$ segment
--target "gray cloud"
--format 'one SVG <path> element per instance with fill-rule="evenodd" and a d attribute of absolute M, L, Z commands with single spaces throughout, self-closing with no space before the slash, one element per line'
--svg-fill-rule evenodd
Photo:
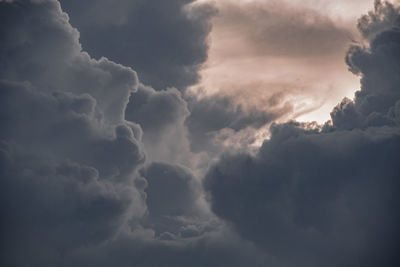
<path fill-rule="evenodd" d="M 185 124 L 188 128 L 192 151 L 210 151 L 217 140 L 216 137 L 221 131 L 229 129 L 235 132 L 248 128 L 248 127 L 257 129 L 273 121 L 289 111 L 292 108 L 288 105 L 267 111 L 261 110 L 254 108 L 247 108 L 242 105 L 238 104 L 231 97 L 217 96 L 212 97 L 207 97 L 199 99 L 189 99 L 190 116 L 186 119 Z M 280 103 L 279 96 L 270 97 L 269 103 L 273 108 L 276 104 L 275 99 Z"/>
<path fill-rule="evenodd" d="M 131 96 L 131 105 L 127 106 L 125 113 L 125 119 L 139 123 L 145 132 L 146 131 L 149 135 L 155 132 L 159 132 L 164 130 L 176 121 L 186 117 L 189 113 L 186 106 L 186 102 L 183 100 L 179 91 L 172 88 L 162 91 L 156 91 L 150 87 L 148 87 L 141 85 L 138 91 Z"/>
<path fill-rule="evenodd" d="M 144 155 L 128 124 L 115 127 L 96 120 L 95 103 L 94 99 L 87 95 L 79 96 L 61 92 L 50 95 L 42 93 L 36 89 L 20 83 L 2 82 L 0 86 L 1 90 L 1 125 L 5 129 L 1 134 L 1 213 L 7 217 L 2 223 L 2 264 L 9 265 L 23 266 L 27 264 L 35 264 L 54 265 L 53 261 L 60 253 L 66 255 L 83 246 L 96 244 L 112 238 L 127 225 L 128 220 L 136 220 L 145 214 L 146 210 L 143 194 L 133 185 L 134 173 L 144 160 Z M 106 126 L 113 129 L 114 134 L 110 136 L 103 130 Z M 23 258 L 20 251 L 27 251 Z"/>
<path fill-rule="evenodd" d="M 367 14 L 362 16 L 358 21 L 358 28 L 361 33 L 364 37 L 364 38 L 371 39 L 375 38 L 377 34 L 389 28 L 396 23 L 398 23 L 399 17 L 398 18 L 399 8 L 393 4 L 387 1 L 375 0 L 374 5 L 374 12 L 370 12 Z"/>
<path fill-rule="evenodd" d="M 274 264 L 272 259 L 262 253 L 250 243 L 244 241 L 237 237 L 226 233 L 214 235 L 209 235 L 195 241 L 189 241 L 185 243 L 177 243 L 173 241 L 155 242 L 147 242 L 136 237 L 120 239 L 110 243 L 109 246 L 101 246 L 95 249 L 91 248 L 83 249 L 74 255 L 76 257 L 71 259 L 66 266 L 83 263 L 86 266 L 109 266 L 114 264 L 124 267 L 132 266 L 151 267 L 170 265 L 175 266 L 229 266 L 238 267 L 250 264 L 255 267 L 264 266 L 268 263 Z"/>
<path fill-rule="evenodd" d="M 1 261 L 3 265 L 25 266 L 31 264 L 40 264 L 46 266 L 53 266 L 60 254 L 66 256 L 83 247 L 97 244 L 113 238 L 126 224 L 127 218 L 140 217 L 145 211 L 140 195 L 135 188 L 126 184 L 120 185 L 114 183 L 101 177 L 98 170 L 91 166 L 69 161 L 60 162 L 47 157 L 23 153 L 21 148 L 16 148 L 11 145 L 3 143 L 1 151 L 1 211 L 5 216 L 2 225 Z"/>
<path fill-rule="evenodd" d="M 123 115 L 130 93 L 136 90 L 137 80 L 135 71 L 104 59 L 96 61 L 80 50 L 77 31 L 69 25 L 65 14 L 61 12 L 58 2 L 50 1 L 13 1 L 0 3 L 1 23 L 1 37 L 0 54 L 2 65 L 0 76 L 1 169 L 1 213 L 7 217 L 2 223 L 1 261 L 3 265 L 24 266 L 28 264 L 50 266 L 56 265 L 60 255 L 69 255 L 82 247 L 94 245 L 112 239 L 132 221 L 142 217 L 146 211 L 144 194 L 134 186 L 135 174 L 144 161 L 145 156 L 140 143 L 135 137 L 138 133 L 138 126 L 124 120 Z"/>
<path fill-rule="evenodd" d="M 154 230 L 156 238 L 163 240 L 173 240 L 183 238 L 190 238 L 200 236 L 206 232 L 208 232 L 212 229 L 209 222 L 211 216 L 206 208 L 201 201 L 201 193 L 202 191 L 201 184 L 195 177 L 190 170 L 178 165 L 173 165 L 159 162 L 155 162 L 141 170 L 141 174 L 147 181 L 145 190 L 148 213 L 144 220 L 144 225 Z"/>
<path fill-rule="evenodd" d="M 400 23 L 399 16 L 400 9 L 387 2 L 381 3 L 378 1 L 375 6 L 375 12 L 363 17 L 360 21 L 365 24 L 362 28 L 375 28 L 373 22 L 383 27 L 381 23 L 387 18 L 393 23 L 386 26 L 386 30 L 380 29 L 367 47 L 355 46 L 351 47 L 346 57 L 347 62 L 351 71 L 361 76 L 361 91 L 356 92 L 355 97 L 355 101 L 351 102 L 345 99 L 340 105 L 335 108 L 331 114 L 334 126 L 338 128 L 350 128 L 389 125 L 394 125 L 397 120 L 395 109 L 400 98 L 399 86 L 400 80 L 398 73 L 400 53 L 400 36 L 399 27 Z M 395 11 L 397 15 L 397 19 L 392 19 Z M 365 25 L 366 21 L 369 21 L 369 26 Z M 351 124 L 345 123 L 349 121 L 353 122 Z"/>
<path fill-rule="evenodd" d="M 3 266 L 163 266 L 167 264 L 177 266 L 286 266 L 388 265 L 394 262 L 397 242 L 398 208 L 397 179 L 400 171 L 396 160 L 400 142 L 400 104 L 396 86 L 398 79 L 398 30 L 394 28 L 381 32 L 374 37 L 369 48 L 352 48 L 347 57 L 352 70 L 363 76 L 362 89 L 356 96 L 355 101 L 346 100 L 332 112 L 332 122 L 321 129 L 312 124 L 291 123 L 272 126 L 272 139 L 264 144 L 256 156 L 245 155 L 225 156 L 207 175 L 205 185 L 210 195 L 213 211 L 227 223 L 212 215 L 203 200 L 203 189 L 195 172 L 178 164 L 191 166 L 194 156 L 189 148 L 185 119 L 189 130 L 200 135 L 199 140 L 210 133 L 226 134 L 224 130 L 240 131 L 250 126 L 256 128 L 273 120 L 278 114 L 249 110 L 223 98 L 196 101 L 188 106 L 177 89 L 158 91 L 140 84 L 133 70 L 104 58 L 96 60 L 81 50 L 78 31 L 73 28 L 56 0 L 0 1 L 0 142 L 0 211 L 4 218 L 1 225 L 0 261 Z M 118 2 L 115 6 L 108 1 L 100 1 L 87 25 L 102 23 L 99 27 L 118 29 L 132 23 L 131 12 L 143 15 L 152 7 L 157 11 L 179 10 L 185 2 L 178 2 L 170 6 L 155 2 Z M 194 51 L 181 49 L 194 55 L 188 59 L 188 66 L 194 66 L 204 51 L 204 35 L 208 30 L 209 11 L 201 10 L 191 13 L 193 25 L 178 14 L 175 18 L 169 14 L 153 25 L 155 30 L 174 19 L 187 24 L 182 32 L 196 34 Z M 181 83 L 185 86 L 193 81 L 195 71 L 189 67 L 189 79 Z M 150 63 L 157 62 L 157 56 L 144 53 Z M 167 80 L 161 77 L 162 83 L 177 80 L 166 71 Z M 82 2 L 82 11 L 91 10 L 92 3 Z M 137 26 L 136 30 L 148 33 L 154 28 Z M 162 59 L 160 66 L 167 67 L 170 61 Z"/>
<path fill-rule="evenodd" d="M 81 51 L 81 46 L 78 40 L 79 32 L 68 24 L 68 18 L 65 13 L 61 13 L 59 3 L 54 1 L 46 1 L 39 5 L 35 5 L 26 1 L 15 1 L 10 4 L 5 2 L 1 3 L 1 25 L 10 25 L 13 29 L 2 27 L 0 35 L 3 41 L 0 46 L 1 60 L 0 78 L 8 80 L 28 81 L 42 91 L 48 92 L 55 91 L 65 91 L 77 94 L 87 93 L 93 96 L 106 119 L 114 123 L 123 120 L 123 113 L 131 92 L 136 90 L 137 84 L 137 74 L 129 68 L 115 63 L 103 58 L 99 60 L 94 60 L 86 53 Z M 49 20 L 37 19 L 42 16 Z"/>
<path fill-rule="evenodd" d="M 182 97 L 180 92 L 176 88 L 171 88 L 161 91 L 157 91 L 144 85 L 140 85 L 137 92 L 133 93 L 125 112 L 125 118 L 129 121 L 140 124 L 144 134 L 142 139 L 146 153 L 150 161 L 162 161 L 183 164 L 191 167 L 196 162 L 196 157 L 190 150 L 187 130 L 184 124 L 185 119 L 190 115 L 186 102 Z"/>
<path fill-rule="evenodd" d="M 169 216 L 176 216 L 188 214 L 194 209 L 196 199 L 199 197 L 199 192 L 196 192 L 196 181 L 193 175 L 189 171 L 177 166 L 170 165 L 162 163 L 154 163 L 144 170 L 142 174 L 146 179 L 148 183 L 148 186 L 146 190 L 147 196 L 146 200 L 150 214 Z"/>
<path fill-rule="evenodd" d="M 160 92 L 139 85 L 134 70 L 105 59 L 95 60 L 82 50 L 78 40 L 79 34 L 69 23 L 56 0 L 32 1 L 0 1 L 0 35 L 2 39 L 0 46 L 0 125 L 0 211 L 4 218 L 1 224 L 1 266 L 77 266 L 108 266 L 113 263 L 122 266 L 162 266 L 167 262 L 184 267 L 193 262 L 200 265 L 208 264 L 217 266 L 224 263 L 240 266 L 246 261 L 260 267 L 268 259 L 261 251 L 223 228 L 221 222 L 211 216 L 204 218 L 207 207 L 199 204 L 201 187 L 192 173 L 183 167 L 164 163 L 147 163 L 141 137 L 146 142 L 146 135 L 162 136 L 170 127 L 166 121 L 182 125 L 188 110 L 178 91 L 173 89 Z M 125 109 L 132 93 L 132 105 L 137 105 L 137 109 L 127 111 L 127 116 L 144 126 L 125 120 Z M 165 109 L 160 117 L 154 112 L 163 105 Z M 154 124 L 148 123 L 144 117 L 152 115 Z"/>
<path fill-rule="evenodd" d="M 80 30 L 83 47 L 92 55 L 97 58 L 104 56 L 125 65 L 133 67 L 138 73 L 142 82 L 159 90 L 172 86 L 181 89 L 196 82 L 198 78 L 197 72 L 200 66 L 207 58 L 207 35 L 211 29 L 210 18 L 216 12 L 211 5 L 198 5 L 188 12 L 187 7 L 194 0 L 154 1 L 144 1 L 140 0 L 130 1 L 123 0 L 117 1 L 104 0 L 98 1 L 62 1 L 62 6 L 68 13 L 71 18 L 71 23 Z"/>
<path fill-rule="evenodd" d="M 354 101 L 346 99 L 332 111 L 332 125 L 326 124 L 322 129 L 312 124 L 290 122 L 271 127 L 271 140 L 266 140 L 256 156 L 244 154 L 224 156 L 207 174 L 205 186 L 209 193 L 213 211 L 219 216 L 232 224 L 242 236 L 260 245 L 266 252 L 276 256 L 284 264 L 294 266 L 396 266 L 399 260 L 397 251 L 399 233 L 397 225 L 400 219 L 397 212 L 399 200 L 398 181 L 400 170 L 398 163 L 398 152 L 400 148 L 400 130 L 398 122 L 399 84 L 399 25 L 397 19 L 394 24 L 389 25 L 371 40 L 370 48 L 356 47 L 351 48 L 347 57 L 351 69 L 361 75 L 361 90 L 357 92 Z M 384 4 L 368 16 L 384 18 L 387 14 L 391 16 L 393 10 L 391 4 Z"/>
<path fill-rule="evenodd" d="M 61 1 L 63 7 L 69 14 L 72 24 L 79 28 L 83 47 L 96 57 L 104 56 L 134 68 L 138 72 L 141 82 L 153 86 L 157 91 L 171 85 L 181 89 L 196 82 L 199 68 L 206 58 L 208 48 L 207 37 L 211 29 L 210 20 L 215 11 L 211 4 L 191 5 L 193 1 L 116 1 L 101 0 L 103 1 Z M 202 146 L 204 152 L 209 142 L 216 142 L 213 135 L 225 128 L 237 130 L 256 125 L 261 126 L 277 117 L 278 112 L 263 112 L 254 109 L 248 112 L 232 103 L 233 100 L 222 97 L 214 102 L 212 99 L 188 102 L 192 114 L 186 114 L 184 101 L 171 89 L 162 93 L 150 93 L 153 89 L 147 87 L 139 90 L 132 98 L 126 111 L 126 119 L 140 124 L 146 133 L 143 138 L 147 154 L 153 160 L 159 160 L 189 164 L 187 159 L 191 157 L 188 136 L 192 145 L 191 148 L 198 152 Z M 180 122 L 188 117 L 186 126 Z M 250 118 L 255 114 L 258 118 Z"/>
<path fill-rule="evenodd" d="M 209 172 L 205 185 L 211 194 L 213 212 L 234 225 L 240 234 L 264 247 L 265 251 L 280 258 L 282 262 L 291 266 L 340 266 L 344 265 L 363 266 L 368 264 L 393 266 L 396 255 L 395 251 L 398 234 L 396 225 L 400 222 L 396 212 L 399 202 L 397 189 L 399 169 L 397 162 L 397 152 L 400 145 L 399 130 L 390 128 L 372 129 L 367 131 L 320 133 L 303 129 L 301 125 L 288 125 L 273 129 L 272 139 L 265 143 L 256 157 L 241 155 L 223 158 L 220 163 Z"/>

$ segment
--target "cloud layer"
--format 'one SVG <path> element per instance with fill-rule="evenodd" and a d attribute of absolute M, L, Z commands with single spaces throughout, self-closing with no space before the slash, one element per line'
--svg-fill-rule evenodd
<path fill-rule="evenodd" d="M 197 80 L 200 64 L 206 60 L 211 15 L 215 14 L 215 6 L 189 1 L 90 1 L 61 1 L 71 13 L 71 21 L 81 29 L 82 47 L 78 30 L 73 28 L 57 0 L 14 0 L 0 2 L 0 209 L 2 216 L 0 261 L 2 266 L 223 266 L 397 266 L 399 184 L 400 112 L 399 69 L 400 55 L 399 8 L 385 2 L 376 2 L 375 10 L 359 20 L 359 29 L 366 45 L 352 45 L 345 58 L 351 72 L 361 77 L 361 88 L 352 100 L 346 98 L 331 111 L 331 121 L 324 124 L 291 122 L 280 124 L 275 122 L 293 110 L 292 102 L 285 100 L 285 91 L 273 92 L 265 98 L 268 108 L 263 109 L 235 101 L 240 95 L 218 94 L 214 96 L 195 94 L 184 89 Z M 321 47 L 313 52 L 320 56 L 338 47 L 329 38 L 339 39 L 343 32 L 324 18 L 315 17 L 319 24 L 296 23 L 296 32 L 306 31 L 321 42 Z M 259 129 L 271 124 L 270 136 L 256 152 L 248 145 L 255 143 Z M 225 18 L 228 26 L 238 23 L 230 17 L 234 13 L 243 25 L 250 23 L 241 11 L 232 6 Z M 293 50 L 273 43 L 264 43 L 258 52 L 278 48 L 300 56 L 308 53 L 301 49 Z M 281 26 L 288 22 L 280 12 L 260 9 L 261 14 L 270 12 Z M 258 36 L 240 30 L 252 44 L 259 43 Z M 254 25 L 257 29 L 282 33 L 283 39 L 290 38 L 281 30 Z M 253 8 L 249 12 L 265 19 Z M 139 78 L 132 68 L 138 68 Z M 82 49 L 87 49 L 97 60 Z"/>
<path fill-rule="evenodd" d="M 361 90 L 357 92 L 354 101 L 346 99 L 331 112 L 332 124 L 327 124 L 322 128 L 312 124 L 291 122 L 271 127 L 271 139 L 265 142 L 255 157 L 245 154 L 226 156 L 207 174 L 205 185 L 210 194 L 212 209 L 217 215 L 231 223 L 246 238 L 255 242 L 290 266 L 397 266 L 398 229 L 399 217 L 396 211 L 400 202 L 398 193 L 400 169 L 398 163 L 400 140 L 399 118 L 397 112 L 400 101 L 399 88 L 399 69 L 400 33 L 397 19 L 376 34 L 368 47 L 353 46 L 346 57 L 351 70 L 361 75 Z M 375 17 L 384 18 L 400 12 L 392 4 L 378 3 L 374 12 L 359 20 L 363 28 L 374 29 Z"/>

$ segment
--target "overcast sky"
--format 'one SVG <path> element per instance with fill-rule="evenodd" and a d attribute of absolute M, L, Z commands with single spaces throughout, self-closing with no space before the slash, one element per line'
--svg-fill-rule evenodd
<path fill-rule="evenodd" d="M 208 267 L 242 267 L 399 266 L 400 141 L 400 5 L 398 1 L 346 0 L 117 0 L 0 0 L 0 203 L 1 221 L 0 266 L 33 266 Z"/>

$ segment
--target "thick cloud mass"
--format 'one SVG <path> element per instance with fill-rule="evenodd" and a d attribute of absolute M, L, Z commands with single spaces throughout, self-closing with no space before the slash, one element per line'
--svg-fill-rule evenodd
<path fill-rule="evenodd" d="M 256 242 L 291 266 L 341 266 L 345 265 L 358 266 L 394 266 L 398 236 L 397 226 L 400 221 L 397 214 L 399 200 L 398 191 L 400 169 L 398 165 L 398 151 L 400 147 L 400 130 L 391 128 L 375 129 L 364 131 L 321 133 L 302 129 L 301 125 L 289 124 L 274 128 L 271 140 L 265 143 L 256 157 L 241 155 L 225 158 L 209 172 L 205 186 L 211 192 L 213 211 L 223 218 L 231 222 L 243 236 Z"/>
<path fill-rule="evenodd" d="M 94 97 L 105 118 L 113 123 L 117 123 L 123 119 L 123 113 L 131 91 L 136 90 L 137 82 L 136 73 L 129 68 L 117 64 L 106 59 L 94 60 L 86 53 L 81 51 L 81 47 L 78 41 L 79 33 L 68 24 L 66 14 L 59 11 L 59 3 L 52 1 L 45 1 L 40 5 L 22 1 L 17 1 L 11 4 L 3 2 L 0 15 L 1 25 L 9 25 L 1 28 L 1 36 L 2 42 L 0 46 L 1 62 L 0 78 L 8 80 L 28 81 L 42 91 L 67 91 L 77 94 L 88 93 Z"/>
<path fill-rule="evenodd" d="M 397 266 L 399 182 L 400 116 L 399 72 L 400 66 L 399 10 L 390 4 L 377 2 L 375 11 L 360 20 L 359 27 L 370 46 L 352 46 L 346 58 L 350 70 L 362 77 L 362 87 L 353 100 L 345 99 L 331 112 L 332 122 L 321 125 L 302 123 L 272 124 L 270 140 L 264 142 L 257 154 L 224 155 L 208 172 L 203 183 L 198 176 L 223 149 L 213 144 L 212 135 L 229 139 L 236 133 L 268 124 L 287 111 L 285 105 L 266 113 L 244 108 L 225 98 L 192 99 L 177 89 L 156 90 L 139 82 L 135 70 L 99 56 L 104 54 L 133 66 L 137 65 L 147 81 L 158 86 L 175 85 L 180 89 L 196 80 L 198 65 L 205 60 L 210 11 L 208 5 L 193 5 L 192 1 L 101 1 L 63 2 L 76 12 L 74 20 L 82 27 L 87 43 L 92 42 L 95 59 L 81 49 L 78 30 L 73 28 L 57 0 L 0 0 L 0 211 L 2 218 L 0 233 L 0 266 L 134 266 L 147 267 L 170 266 Z M 192 153 L 188 135 L 194 149 L 207 153 Z M 124 34 L 129 40 L 119 43 Z"/>
<path fill-rule="evenodd" d="M 146 194 L 146 201 L 148 209 L 148 214 L 144 219 L 144 223 L 153 229 L 157 238 L 161 240 L 175 240 L 181 238 L 188 238 L 200 236 L 206 232 L 209 225 L 203 220 L 208 220 L 210 216 L 201 201 L 201 189 L 200 184 L 190 170 L 183 167 L 159 162 L 155 162 L 142 170 L 141 174 L 146 178 L 147 186 L 144 190 Z"/>
<path fill-rule="evenodd" d="M 134 70 L 103 58 L 96 60 L 81 50 L 78 31 L 71 27 L 66 14 L 62 12 L 59 3 L 54 0 L 0 1 L 0 116 L 0 211 L 2 215 L 0 251 L 0 266 L 139 266 L 148 267 L 165 266 L 166 262 L 175 266 L 218 266 L 225 263 L 231 266 L 242 266 L 244 262 L 251 262 L 255 266 L 262 266 L 267 259 L 265 254 L 227 229 L 211 214 L 202 200 L 200 183 L 190 171 L 178 165 L 146 162 L 146 152 L 155 161 L 157 153 L 143 148 L 142 137 L 145 146 L 162 137 L 155 147 L 173 139 L 174 126 L 180 125 L 178 132 L 184 132 L 183 123 L 188 111 L 179 91 L 172 89 L 160 92 L 139 84 Z M 130 97 L 133 105 L 125 112 Z M 127 120 L 135 121 L 144 127 Z"/>
<path fill-rule="evenodd" d="M 41 265 L 50 266 L 59 265 L 62 255 L 68 255 L 84 246 L 96 244 L 110 239 L 127 226 L 128 221 L 142 216 L 146 211 L 143 195 L 134 185 L 135 172 L 144 160 L 144 154 L 134 133 L 140 129 L 135 125 L 124 120 L 124 110 L 131 92 L 136 91 L 137 79 L 134 71 L 105 59 L 94 60 L 81 50 L 78 40 L 78 33 L 69 24 L 66 16 L 55 1 L 14 1 L 0 3 L 0 18 L 2 26 L 0 52 L 1 62 L 0 81 L 1 107 L 1 213 L 5 215 L 2 224 L 2 265 L 12 266 Z"/>
<path fill-rule="evenodd" d="M 399 260 L 397 251 L 399 236 L 399 187 L 400 167 L 398 163 L 400 147 L 400 131 L 398 115 L 400 97 L 399 82 L 400 42 L 399 19 L 384 28 L 380 28 L 368 47 L 352 46 L 346 58 L 352 71 L 361 75 L 361 90 L 357 92 L 354 101 L 346 99 L 331 112 L 332 124 L 321 128 L 311 124 L 290 123 L 272 126 L 271 139 L 265 142 L 255 157 L 246 154 L 226 156 L 206 175 L 205 187 L 209 191 L 213 211 L 222 218 L 231 223 L 243 237 L 253 241 L 289 266 L 397 266 Z M 399 10 L 387 3 L 377 3 L 375 12 L 360 20 L 363 29 L 373 29 L 377 17 L 382 19 L 396 12 L 398 18 Z"/>
<path fill-rule="evenodd" d="M 144 85 L 140 85 L 137 92 L 131 95 L 129 104 L 126 109 L 125 114 L 125 118 L 130 121 L 140 124 L 144 134 L 142 140 L 145 146 L 146 152 L 150 160 L 157 161 L 163 161 L 175 163 L 181 163 L 186 165 L 190 165 L 190 160 L 191 154 L 187 137 L 187 131 L 183 124 L 189 113 L 186 101 L 182 98 L 181 94 L 177 89 L 171 88 L 161 91 L 157 91 Z"/>
<path fill-rule="evenodd" d="M 206 38 L 211 28 L 209 19 L 215 12 L 214 8 L 207 4 L 188 7 L 194 0 L 175 0 L 171 1 L 155 0 L 146 1 L 140 0 L 109 0 L 93 1 L 68 0 L 60 2 L 71 17 L 72 24 L 78 28 L 82 34 L 83 47 L 91 54 L 97 58 L 104 56 L 128 66 L 134 67 L 143 83 L 150 85 L 159 90 L 172 86 L 182 89 L 188 85 L 195 83 L 198 78 L 197 72 L 202 63 L 206 60 L 208 47 Z"/>
<path fill-rule="evenodd" d="M 168 216 L 169 215 L 173 216 L 182 215 L 190 212 L 193 208 L 194 203 L 199 194 L 195 192 L 195 185 L 193 184 L 195 180 L 189 172 L 181 168 L 161 163 L 154 163 L 145 170 L 144 176 L 146 178 L 149 185 L 146 191 L 148 195 L 146 200 L 147 202 L 150 214 L 155 214 Z"/>
<path fill-rule="evenodd" d="M 69 0 L 60 2 L 71 18 L 71 23 L 79 28 L 84 49 L 97 58 L 103 56 L 132 67 L 137 71 L 142 83 L 153 87 L 157 92 L 172 86 L 182 91 L 188 86 L 197 82 L 200 68 L 207 58 L 208 46 L 207 37 L 211 29 L 211 19 L 216 11 L 210 3 L 195 3 L 189 0 L 159 1 L 141 1 L 111 0 L 91 1 L 73 1 Z M 215 100 L 211 99 L 200 100 L 190 99 L 187 104 L 174 89 L 169 89 L 165 92 L 157 93 L 149 87 L 144 86 L 131 98 L 125 115 L 128 120 L 139 123 L 145 131 L 143 141 L 150 159 L 190 164 L 187 160 L 190 148 L 197 152 L 210 148 L 219 149 L 209 144 L 218 142 L 214 136 L 224 129 L 235 132 L 248 127 L 260 127 L 290 110 L 286 106 L 280 110 L 264 111 L 252 110 L 248 112 L 234 103 L 233 97 L 219 97 Z M 187 118 L 188 131 L 182 123 Z M 187 105 L 191 113 L 186 113 Z M 189 146 L 188 136 L 192 147 Z M 271 105 L 270 109 L 277 108 Z"/>

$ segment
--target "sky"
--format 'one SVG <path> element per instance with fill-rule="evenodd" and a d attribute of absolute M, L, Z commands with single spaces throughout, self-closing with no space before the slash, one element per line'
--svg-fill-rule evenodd
<path fill-rule="evenodd" d="M 177 266 L 243 267 L 398 266 L 400 183 L 400 1 L 291 0 L 0 0 L 0 158 L 1 266 L 93 266 L 150 267 Z"/>
<path fill-rule="evenodd" d="M 295 119 L 303 121 L 315 121 L 322 123 L 330 119 L 329 114 L 333 107 L 345 96 L 352 98 L 355 91 L 359 89 L 359 79 L 348 71 L 343 58 L 351 43 L 360 40 L 356 27 L 358 17 L 369 10 L 374 2 L 369 0 L 353 1 L 282 1 L 265 0 L 240 1 L 225 0 L 216 2 L 219 13 L 213 19 L 213 29 L 210 34 L 209 56 L 200 73 L 201 82 L 193 86 L 192 90 L 202 90 L 210 94 L 220 93 L 239 96 L 236 101 L 244 105 L 257 106 L 258 109 L 269 109 L 265 102 L 278 93 L 294 108 L 282 120 Z"/>

